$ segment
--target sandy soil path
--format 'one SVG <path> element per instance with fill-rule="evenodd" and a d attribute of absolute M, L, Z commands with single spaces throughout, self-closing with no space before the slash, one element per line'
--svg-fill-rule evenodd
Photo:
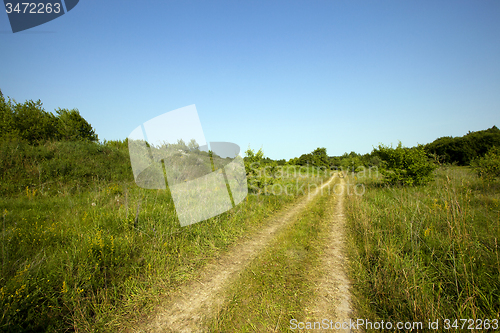
<path fill-rule="evenodd" d="M 206 266 L 200 274 L 200 278 L 182 287 L 173 295 L 168 303 L 150 319 L 148 324 L 144 327 L 133 329 L 137 332 L 203 332 L 201 325 L 205 318 L 209 318 L 218 312 L 224 301 L 226 289 L 230 284 L 243 270 L 273 239 L 281 229 L 293 221 L 294 217 L 302 211 L 307 204 L 311 200 L 333 181 L 336 176 L 334 175 L 313 193 L 307 194 L 298 204 L 287 210 L 263 229 L 255 234 L 251 238 L 235 246 L 225 255 L 216 262 Z"/>

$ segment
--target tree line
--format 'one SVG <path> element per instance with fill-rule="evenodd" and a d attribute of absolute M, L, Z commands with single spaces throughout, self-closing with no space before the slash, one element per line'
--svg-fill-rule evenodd
<path fill-rule="evenodd" d="M 403 147 L 400 141 L 395 148 L 382 145 L 375 147 L 370 153 L 361 155 L 354 152 L 345 153 L 341 156 L 327 156 L 326 148 L 318 148 L 308 154 L 304 154 L 299 157 L 290 159 L 286 164 L 293 165 L 306 165 L 323 168 L 348 170 L 356 172 L 363 168 L 378 167 L 384 177 L 384 182 L 392 184 L 415 185 L 423 184 L 432 180 L 432 171 L 440 165 L 449 165 L 470 166 L 481 177 L 489 180 L 500 177 L 500 131 L 495 125 L 490 129 L 474 132 L 470 132 L 460 137 L 441 137 L 425 145 L 420 144 L 414 147 Z"/>
<path fill-rule="evenodd" d="M 442 137 L 437 139 L 430 143 L 411 148 L 418 148 L 424 152 L 427 157 L 439 165 L 446 164 L 454 164 L 462 166 L 468 166 L 475 160 L 482 158 L 491 150 L 495 147 L 500 147 L 500 130 L 495 126 L 488 129 L 474 132 L 469 131 L 466 135 L 458 137 Z M 365 154 L 359 154 L 353 151 L 346 153 L 340 156 L 327 156 L 326 148 L 318 148 L 311 152 L 289 160 L 286 164 L 293 165 L 307 165 L 320 167 L 351 169 L 355 170 L 361 166 L 366 167 L 381 166 L 385 156 L 382 148 L 386 147 L 382 145 L 373 149 L 372 152 Z"/>
<path fill-rule="evenodd" d="M 327 148 L 319 147 L 311 152 L 289 160 L 275 160 L 265 157 L 261 149 L 256 153 L 250 149 L 246 151 L 245 162 L 248 176 L 251 172 L 249 165 L 258 163 L 259 167 L 274 170 L 279 166 L 288 165 L 310 166 L 322 169 L 339 169 L 357 172 L 363 168 L 378 167 L 388 183 L 419 184 L 429 181 L 431 172 L 438 166 L 444 164 L 469 165 L 481 175 L 489 175 L 489 177 L 500 177 L 498 169 L 500 142 L 500 130 L 494 126 L 486 130 L 468 133 L 460 137 L 441 137 L 428 144 L 414 147 L 403 147 L 400 142 L 396 148 L 380 145 L 367 154 L 359 154 L 355 152 L 345 153 L 340 156 L 327 156 Z M 41 101 L 28 100 L 22 104 L 5 98 L 0 89 L 0 142 L 21 141 L 30 146 L 42 146 L 47 142 L 78 142 L 92 144 L 99 143 L 98 137 L 91 125 L 82 117 L 77 109 L 55 109 L 56 114 L 44 111 Z M 122 161 L 128 160 L 128 139 L 116 141 L 106 141 L 98 145 L 102 148 L 85 147 L 98 154 L 104 149 L 116 149 Z M 46 174 L 74 176 L 74 163 L 67 162 L 63 168 L 59 162 L 52 167 L 45 166 Z M 80 174 L 87 178 L 96 176 L 107 178 L 112 177 L 95 171 L 103 168 L 95 168 L 91 170 L 81 170 Z M 14 159 L 2 159 L 0 169 L 13 171 L 11 163 Z M 18 151 L 18 145 L 8 150 L 3 144 L 2 149 L 5 158 L 8 151 Z M 42 162 L 52 159 L 51 154 L 47 153 Z"/>
<path fill-rule="evenodd" d="M 495 146 L 500 148 L 500 131 L 495 125 L 491 128 L 485 130 L 473 132 L 469 131 L 466 135 L 458 137 L 452 137 L 448 136 L 439 138 L 424 146 L 426 153 L 440 164 L 444 163 L 462 165 L 462 166 L 469 165 L 475 159 L 484 157 L 487 152 Z"/>
<path fill-rule="evenodd" d="M 82 117 L 77 109 L 65 109 L 59 108 L 55 110 L 56 114 L 45 111 L 40 100 L 36 101 L 28 100 L 23 103 L 18 103 L 10 99 L 5 98 L 0 89 L 0 140 L 15 139 L 20 139 L 26 141 L 30 144 L 35 145 L 49 141 L 81 141 L 98 142 L 98 137 L 91 125 Z"/>

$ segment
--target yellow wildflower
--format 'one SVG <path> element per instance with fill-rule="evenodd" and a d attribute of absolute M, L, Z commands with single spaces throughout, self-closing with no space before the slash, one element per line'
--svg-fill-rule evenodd
<path fill-rule="evenodd" d="M 66 293 L 68 290 L 67 286 L 65 281 L 63 281 L 63 284 L 61 290 L 62 293 Z"/>

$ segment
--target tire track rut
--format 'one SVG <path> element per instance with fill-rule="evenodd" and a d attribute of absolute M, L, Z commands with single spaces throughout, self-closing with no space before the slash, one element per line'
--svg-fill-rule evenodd
<path fill-rule="evenodd" d="M 335 207 L 331 207 L 329 214 L 331 222 L 330 231 L 327 241 L 325 251 L 322 256 L 322 267 L 326 267 L 326 273 L 318 283 L 317 290 L 318 297 L 315 300 L 315 304 L 311 306 L 310 314 L 308 320 L 315 322 L 325 319 L 331 320 L 335 323 L 349 323 L 352 315 L 350 287 L 350 282 L 347 275 L 346 259 L 345 254 L 345 218 L 343 212 L 343 206 L 344 196 L 342 192 L 342 195 L 337 195 L 337 202 Z M 351 332 L 350 328 L 344 328 L 340 327 L 335 331 L 344 332 Z M 340 182 L 344 192 L 345 190 L 345 182 L 343 178 L 340 178 Z M 315 332 L 315 330 L 307 330 L 310 332 Z"/>

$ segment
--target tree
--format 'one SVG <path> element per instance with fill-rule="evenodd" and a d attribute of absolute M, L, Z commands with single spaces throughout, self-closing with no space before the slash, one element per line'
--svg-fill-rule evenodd
<path fill-rule="evenodd" d="M 340 165 L 343 171 L 346 172 L 358 172 L 364 165 L 360 157 L 355 155 L 348 155 L 348 157 L 346 157 L 342 158 Z"/>
<path fill-rule="evenodd" d="M 56 112 L 58 116 L 57 119 L 57 126 L 59 137 L 64 140 L 71 141 L 87 141 L 96 142 L 98 141 L 98 137 L 91 125 L 82 117 L 77 109 L 73 109 L 71 110 L 58 108 Z"/>
<path fill-rule="evenodd" d="M 7 103 L 0 89 L 0 137 L 5 137 L 13 135 L 13 114 L 12 105 L 10 99 Z"/>
<path fill-rule="evenodd" d="M 374 149 L 374 153 L 382 159 L 384 165 L 381 171 L 385 178 L 385 182 L 391 184 L 416 185 L 424 184 L 432 180 L 432 173 L 436 166 L 428 158 L 422 145 L 418 145 L 417 147 L 407 148 L 402 146 L 401 141 L 396 148 L 379 145 L 378 148 Z"/>
<path fill-rule="evenodd" d="M 287 161 L 285 165 L 298 165 L 298 158 L 296 157 L 294 158 L 289 159 L 289 161 Z"/>
<path fill-rule="evenodd" d="M 9 99 L 7 103 L 0 89 L 0 137 L 4 138 L 9 137 L 19 138 L 26 141 L 30 144 L 37 144 L 49 140 L 87 141 L 98 142 L 98 137 L 91 125 L 82 117 L 77 109 L 68 110 L 60 108 L 56 110 L 57 116 L 44 110 L 40 100 L 36 101 L 28 100 L 23 103 L 14 103 Z"/>
<path fill-rule="evenodd" d="M 303 154 L 298 158 L 292 159 L 287 163 L 290 165 L 295 164 L 293 165 L 297 165 L 306 166 L 304 165 L 319 167 L 323 167 L 330 168 L 330 161 L 328 155 L 327 157 L 326 148 L 317 148 L 312 152 L 307 154 Z"/>
<path fill-rule="evenodd" d="M 268 185 L 272 185 L 275 181 L 275 174 L 277 170 L 277 165 L 274 161 L 266 165 L 264 155 L 262 148 L 256 152 L 249 148 L 245 151 L 246 157 L 245 155 L 244 161 L 248 183 L 249 190 L 257 191 L 259 193 Z"/>
<path fill-rule="evenodd" d="M 303 154 L 297 159 L 296 164 L 297 165 L 305 166 L 306 165 L 312 165 L 313 163 L 313 158 L 312 154 L 308 153 L 310 154 Z"/>
<path fill-rule="evenodd" d="M 329 162 L 327 154 L 327 149 L 325 148 L 316 148 L 311 154 L 313 158 L 313 165 L 317 167 L 329 167 Z"/>
<path fill-rule="evenodd" d="M 57 124 L 57 118 L 52 114 L 47 112 L 42 108 L 42 104 L 40 100 L 36 102 L 29 100 L 22 104 L 20 103 L 15 104 L 13 108 L 11 133 L 16 136 L 18 136 L 22 139 L 27 140 L 30 144 L 34 144 L 51 139 L 55 139 L 58 137 Z"/>
<path fill-rule="evenodd" d="M 189 151 L 190 150 L 195 150 L 199 149 L 199 145 L 196 141 L 195 139 L 191 139 L 187 146 L 188 146 Z"/>

